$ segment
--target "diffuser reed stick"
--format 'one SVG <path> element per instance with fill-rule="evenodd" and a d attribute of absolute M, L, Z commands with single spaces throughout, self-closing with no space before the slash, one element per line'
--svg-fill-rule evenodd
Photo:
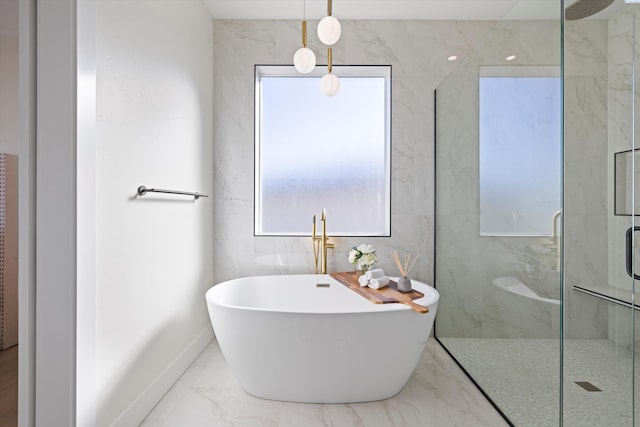
<path fill-rule="evenodd" d="M 402 263 L 398 254 L 395 250 L 392 255 L 395 263 L 403 277 L 407 277 L 409 273 L 415 264 L 419 256 L 418 254 L 412 261 L 412 257 L 410 253 L 405 254 L 404 259 L 404 263 Z"/>

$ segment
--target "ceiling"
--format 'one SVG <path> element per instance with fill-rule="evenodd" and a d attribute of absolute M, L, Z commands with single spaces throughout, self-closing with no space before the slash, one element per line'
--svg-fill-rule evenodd
<path fill-rule="evenodd" d="M 340 19 L 390 19 L 467 20 L 534 19 L 557 19 L 559 0 L 333 0 L 333 14 Z M 311 19 L 319 19 L 326 15 L 326 0 L 206 0 L 202 0 L 214 19 L 301 19 L 304 1 L 306 6 L 306 18 Z M 0 0 L 0 37 L 17 37 L 18 27 L 18 0 Z M 624 7 L 624 0 L 617 0 L 604 11 L 590 17 L 594 19 L 600 19 L 609 17 Z M 564 0 L 567 6 L 577 0 Z"/>
<path fill-rule="evenodd" d="M 387 19 L 468 20 L 533 19 L 558 19 L 559 0 L 333 0 L 333 15 L 341 19 Z M 303 12 L 303 2 L 306 2 L 306 19 L 319 19 L 326 15 L 326 0 L 203 0 L 214 19 L 301 19 Z M 616 0 L 613 5 L 591 18 L 605 18 L 624 6 L 624 0 Z M 565 0 L 566 7 L 577 0 Z"/>

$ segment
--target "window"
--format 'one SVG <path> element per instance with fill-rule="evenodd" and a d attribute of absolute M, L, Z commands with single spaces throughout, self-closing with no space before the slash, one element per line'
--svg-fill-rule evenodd
<path fill-rule="evenodd" d="M 480 235 L 551 235 L 553 215 L 561 206 L 561 85 L 557 67 L 480 67 L 479 87 Z"/>
<path fill-rule="evenodd" d="M 313 215 L 326 208 L 329 233 L 340 236 L 389 236 L 390 230 L 390 66 L 333 66 L 333 72 L 340 77 L 340 91 L 333 97 L 324 96 L 320 89 L 320 79 L 327 69 L 317 66 L 314 74 L 304 75 L 297 73 L 292 66 L 256 66 L 255 89 L 255 235 L 310 235 Z"/>

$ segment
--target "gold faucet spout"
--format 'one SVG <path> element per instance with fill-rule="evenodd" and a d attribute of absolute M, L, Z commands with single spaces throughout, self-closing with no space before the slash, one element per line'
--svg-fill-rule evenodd
<path fill-rule="evenodd" d="M 323 208 L 320 219 L 322 223 L 321 232 L 320 236 L 317 235 L 316 216 L 314 213 L 313 219 L 312 238 L 314 249 L 315 273 L 318 274 L 318 262 L 320 261 L 321 274 L 327 274 L 327 250 L 331 249 L 333 254 L 334 244 L 327 235 L 327 221 L 326 210 Z"/>
<path fill-rule="evenodd" d="M 317 231 L 316 219 L 316 215 L 314 213 L 313 217 L 312 230 L 312 242 L 313 244 L 314 256 L 315 274 L 318 274 L 318 264 L 320 253 L 320 247 L 319 242 L 316 237 Z"/>

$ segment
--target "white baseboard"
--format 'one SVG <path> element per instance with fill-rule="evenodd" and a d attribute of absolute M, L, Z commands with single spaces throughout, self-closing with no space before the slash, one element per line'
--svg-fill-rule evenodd
<path fill-rule="evenodd" d="M 148 385 L 145 389 L 110 426 L 115 427 L 125 427 L 136 426 L 140 424 L 148 414 L 182 375 L 191 364 L 207 346 L 213 340 L 214 336 L 211 326 L 206 326 L 195 338 L 152 383 Z"/>

